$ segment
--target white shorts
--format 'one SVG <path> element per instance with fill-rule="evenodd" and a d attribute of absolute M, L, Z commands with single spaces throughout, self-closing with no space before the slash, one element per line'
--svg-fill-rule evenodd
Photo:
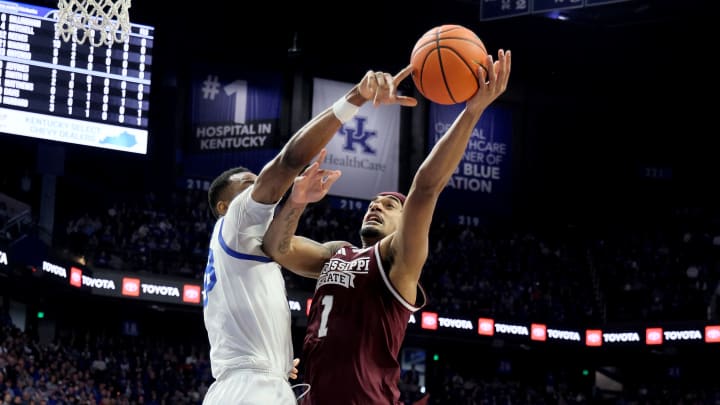
<path fill-rule="evenodd" d="M 229 372 L 211 384 L 203 400 L 203 405 L 226 405 L 230 404 L 243 405 L 297 405 L 296 397 L 287 378 L 283 378 L 275 374 L 265 373 L 254 370 L 239 369 Z"/>

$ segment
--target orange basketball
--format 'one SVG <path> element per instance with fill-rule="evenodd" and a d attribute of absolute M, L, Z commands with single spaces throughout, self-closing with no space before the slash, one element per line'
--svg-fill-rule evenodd
<path fill-rule="evenodd" d="M 414 46 L 410 60 L 413 67 L 412 77 L 416 87 L 421 94 L 435 103 L 448 105 L 464 102 L 475 94 L 478 89 L 478 65 L 482 66 L 480 80 L 485 81 L 487 77 L 487 68 L 486 64 L 487 52 L 484 44 L 474 32 L 460 25 L 441 25 L 431 29 L 421 36 Z"/>

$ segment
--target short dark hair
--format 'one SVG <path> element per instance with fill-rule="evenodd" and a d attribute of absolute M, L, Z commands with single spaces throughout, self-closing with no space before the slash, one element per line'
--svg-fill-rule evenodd
<path fill-rule="evenodd" d="M 238 166 L 224 171 L 213 180 L 208 190 L 208 199 L 209 207 L 213 215 L 216 219 L 219 218 L 219 213 L 217 212 L 216 205 L 220 198 L 220 196 L 230 182 L 230 177 L 238 173 L 248 172 L 250 171 L 247 167 Z"/>

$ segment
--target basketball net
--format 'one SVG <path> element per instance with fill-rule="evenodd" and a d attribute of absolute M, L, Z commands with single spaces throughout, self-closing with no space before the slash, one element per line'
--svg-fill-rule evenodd
<path fill-rule="evenodd" d="M 57 21 L 55 25 L 55 32 L 66 42 L 73 41 L 81 45 L 87 40 L 92 45 L 96 47 L 103 45 L 111 46 L 115 42 L 128 42 L 130 32 L 129 9 L 131 5 L 131 0 L 58 0 L 58 8 Z"/>

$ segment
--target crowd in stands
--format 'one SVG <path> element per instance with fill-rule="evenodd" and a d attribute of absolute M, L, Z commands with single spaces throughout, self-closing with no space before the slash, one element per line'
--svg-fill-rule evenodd
<path fill-rule="evenodd" d="M 110 334 L 96 330 L 59 330 L 55 339 L 42 344 L 35 335 L 13 325 L 6 312 L 2 315 L 0 322 L 0 405 L 49 405 L 81 404 L 121 405 L 142 404 L 165 405 L 200 405 L 212 379 L 210 374 L 207 345 L 192 338 L 170 340 L 153 335 L 141 337 Z M 410 370 L 403 373 L 400 385 L 403 404 L 472 405 L 568 405 L 573 404 L 646 405 L 680 404 L 689 405 L 720 405 L 720 381 L 707 377 L 702 385 L 693 384 L 686 379 L 675 381 L 655 377 L 651 372 L 635 374 L 623 390 L 607 395 L 601 395 L 591 376 L 572 378 L 570 371 L 557 364 L 542 367 L 529 361 L 525 372 L 515 373 L 510 365 L 493 370 L 487 366 L 498 353 L 488 355 L 487 348 L 478 348 L 474 354 L 457 357 L 435 365 L 424 371 L 425 390 L 420 391 L 418 376 Z"/>
<path fill-rule="evenodd" d="M 430 237 L 431 251 L 421 279 L 433 308 L 446 314 L 484 314 L 521 321 L 531 320 L 556 324 L 586 324 L 644 319 L 665 320 L 703 320 L 717 316 L 714 309 L 720 278 L 720 227 L 708 218 L 694 218 L 693 211 L 684 210 L 665 216 L 664 222 L 625 222 L 620 226 L 588 227 L 569 225 L 535 229 L 498 226 L 461 226 L 438 217 L 433 224 Z M 201 279 L 205 265 L 208 240 L 214 221 L 208 209 L 204 190 L 175 192 L 163 200 L 150 193 L 70 217 L 56 233 L 58 244 L 78 253 L 91 266 L 128 271 L 142 271 Z M 346 240 L 358 244 L 363 211 L 334 209 L 327 201 L 310 206 L 300 223 L 299 234 L 321 241 Z M 286 272 L 287 288 L 312 291 L 315 283 Z"/>
<path fill-rule="evenodd" d="M 100 207 L 94 212 L 86 212 L 67 221 L 64 229 L 58 232 L 58 245 L 63 246 L 74 256 L 84 257 L 88 264 L 95 267 L 129 271 L 141 271 L 192 278 L 201 278 L 207 259 L 207 245 L 214 222 L 207 207 L 205 191 L 187 191 L 182 194 L 174 193 L 167 199 L 159 200 L 153 192 L 131 199 L 116 202 L 109 206 Z"/>
<path fill-rule="evenodd" d="M 60 330 L 52 342 L 42 345 L 37 338 L 13 325 L 6 314 L 0 323 L 0 404 L 44 405 L 87 404 L 115 405 L 128 404 L 176 404 L 199 405 L 211 381 L 207 345 L 201 342 L 169 343 L 161 339 L 112 335 L 79 330 Z"/>
<path fill-rule="evenodd" d="M 597 304 L 592 293 L 577 297 L 572 292 L 592 290 L 592 281 L 588 276 L 586 259 L 580 246 L 569 246 L 568 242 L 541 237 L 530 232 L 494 232 L 481 228 L 461 227 L 443 221 L 434 226 L 431 233 L 431 252 L 422 280 L 434 308 L 448 314 L 484 313 L 520 320 L 530 319 L 563 323 L 581 320 L 598 320 Z M 81 252 L 90 266 L 136 271 L 145 270 L 155 273 L 200 278 L 205 266 L 208 236 L 214 223 L 207 208 L 204 192 L 188 191 L 182 197 L 174 193 L 166 205 L 161 205 L 151 192 L 137 202 L 116 203 L 95 213 L 87 213 L 69 220 L 61 238 L 70 249 Z M 306 212 L 298 233 L 320 241 L 345 240 L 359 244 L 359 229 L 362 219 L 363 211 L 340 211 L 320 202 Z M 286 273 L 287 288 L 313 291 L 315 282 Z"/>
<path fill-rule="evenodd" d="M 428 308 L 449 315 L 475 314 L 516 321 L 544 322 L 555 325 L 581 325 L 643 320 L 674 321 L 719 320 L 716 301 L 720 295 L 720 218 L 712 210 L 683 208 L 607 223 L 585 223 L 549 226 L 457 225 L 438 214 L 430 234 L 430 255 L 420 280 L 429 297 Z M 32 337 L 4 321 L 0 341 L 0 380 L 4 403 L 198 404 L 211 381 L 205 349 L 194 342 L 176 346 L 134 338 L 66 332 L 51 344 L 41 345 Z M 58 207 L 54 244 L 82 259 L 91 267 L 147 272 L 200 279 L 206 263 L 208 237 L 215 222 L 208 210 L 205 190 L 184 190 L 164 195 L 145 193 L 89 207 Z M 622 394 L 599 400 L 597 392 L 556 376 L 553 383 L 474 372 L 456 364 L 447 364 L 440 373 L 426 377 L 435 379 L 435 388 L 430 392 L 430 404 L 564 404 L 597 403 L 618 405 L 633 404 L 720 404 L 720 389 L 717 384 L 703 387 L 669 386 L 650 379 L 628 387 Z M 301 221 L 299 233 L 319 241 L 344 239 L 358 244 L 363 210 L 338 210 L 326 202 L 311 205 Z M 423 398 L 419 385 L 403 378 L 403 398 L 408 405 Z M 288 289 L 313 291 L 314 281 L 285 272 Z"/>
<path fill-rule="evenodd" d="M 589 251 L 595 271 L 600 275 L 601 288 L 606 298 L 609 319 L 616 321 L 627 321 L 641 319 L 661 321 L 705 320 L 718 319 L 714 303 L 720 293 L 720 216 L 706 209 L 683 208 L 670 210 L 660 218 L 653 218 L 608 228 L 601 233 L 596 234 Z"/>

